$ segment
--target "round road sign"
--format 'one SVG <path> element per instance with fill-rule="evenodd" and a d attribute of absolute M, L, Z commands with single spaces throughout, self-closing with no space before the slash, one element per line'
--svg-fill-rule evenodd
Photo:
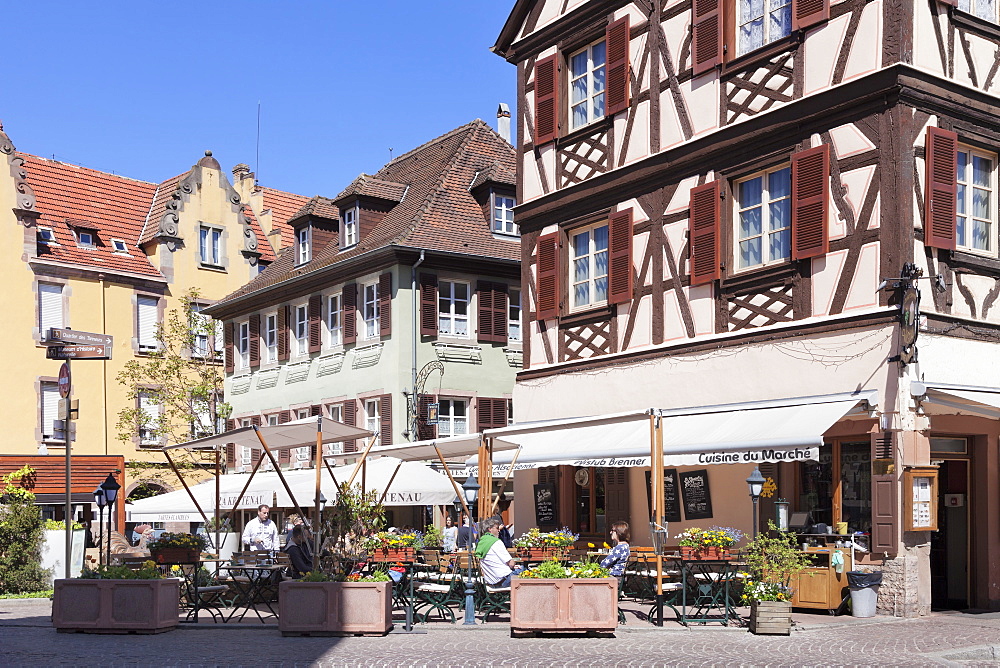
<path fill-rule="evenodd" d="M 70 368 L 68 362 L 64 362 L 60 369 L 58 379 L 58 385 L 60 396 L 65 399 L 69 397 L 71 389 L 71 385 Z"/>

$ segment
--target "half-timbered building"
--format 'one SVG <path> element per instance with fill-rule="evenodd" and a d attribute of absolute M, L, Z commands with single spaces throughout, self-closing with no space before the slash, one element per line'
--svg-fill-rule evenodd
<path fill-rule="evenodd" d="M 778 491 L 761 505 L 763 521 L 774 516 L 774 499 L 782 497 L 810 523 L 845 527 L 871 550 L 857 557 L 885 572 L 879 609 L 894 615 L 925 615 L 933 606 L 998 608 L 1000 596 L 993 585 L 1000 562 L 997 491 L 1000 337 L 997 177 L 1000 32 L 996 3 L 889 0 L 594 0 L 517 0 L 493 50 L 517 67 L 517 216 L 521 231 L 525 318 L 524 364 L 515 389 L 516 422 L 661 408 L 803 404 L 825 396 L 866 395 L 867 401 L 825 426 L 818 460 L 760 465 Z M 614 502 L 643 524 L 649 512 L 642 469 L 589 469 L 563 465 L 518 473 L 515 489 L 530 497 L 532 483 L 556 485 L 560 523 L 593 535 Z M 713 518 L 671 524 L 671 533 L 695 523 L 750 527 L 751 508 L 744 481 L 753 464 L 707 466 L 715 497 Z M 517 508 L 519 527 L 534 523 L 529 503 Z M 633 526 L 640 541 L 648 528 Z"/>

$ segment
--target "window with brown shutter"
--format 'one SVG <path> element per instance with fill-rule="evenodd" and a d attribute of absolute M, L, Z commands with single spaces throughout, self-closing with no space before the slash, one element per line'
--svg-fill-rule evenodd
<path fill-rule="evenodd" d="M 952 250 L 956 248 L 957 157 L 958 149 L 958 135 L 954 132 L 935 127 L 928 127 L 926 139 L 926 158 L 924 240 L 925 245 L 931 247 Z"/>
<path fill-rule="evenodd" d="M 224 346 L 225 368 L 225 373 L 232 373 L 234 370 L 234 322 L 226 322 L 224 328 Z"/>
<path fill-rule="evenodd" d="M 342 293 L 343 315 L 343 336 L 345 344 L 352 344 L 356 342 L 357 338 L 357 285 L 352 283 L 344 286 Z"/>
<path fill-rule="evenodd" d="M 438 282 L 437 276 L 432 274 L 420 274 L 420 336 L 437 336 L 437 316 L 438 306 L 437 302 Z"/>
<path fill-rule="evenodd" d="M 871 536 L 872 544 L 870 548 L 873 553 L 881 553 L 886 552 L 893 556 L 897 550 L 896 540 L 898 517 L 896 506 L 896 493 L 897 481 L 895 475 L 872 475 L 871 483 L 872 487 L 872 521 Z"/>
<path fill-rule="evenodd" d="M 252 460 L 255 465 L 263 459 L 263 450 L 260 448 L 254 448 L 253 453 Z"/>
<path fill-rule="evenodd" d="M 626 303 L 630 301 L 632 296 L 633 277 L 632 262 L 632 234 L 633 212 L 631 208 L 609 215 L 608 302 L 612 304 Z"/>
<path fill-rule="evenodd" d="M 499 428 L 507 426 L 507 422 L 508 400 L 504 398 L 490 398 L 480 397 L 476 399 L 477 409 L 477 431 L 481 432 L 486 429 L 490 429 Z"/>
<path fill-rule="evenodd" d="M 289 410 L 279 411 L 278 424 L 283 424 L 291 421 L 292 417 L 292 412 Z"/>
<path fill-rule="evenodd" d="M 393 441 L 392 426 L 392 398 L 391 394 L 384 394 L 379 397 L 380 436 L 380 445 L 391 445 Z"/>
<path fill-rule="evenodd" d="M 827 219 L 829 195 L 829 145 L 824 145 L 794 154 L 791 159 L 792 259 L 797 260 L 825 255 L 828 251 Z"/>
<path fill-rule="evenodd" d="M 251 417 L 251 424 L 254 426 L 258 426 L 258 427 L 262 425 L 262 416 L 258 415 L 256 415 Z"/>
<path fill-rule="evenodd" d="M 830 0 L 792 0 L 792 30 L 799 30 L 804 29 L 828 19 L 830 15 Z"/>
<path fill-rule="evenodd" d="M 722 62 L 723 56 L 722 11 L 722 0 L 693 0 L 692 41 L 692 62 L 694 76 L 710 71 Z"/>
<path fill-rule="evenodd" d="M 436 438 L 437 434 L 437 427 L 427 423 L 430 404 L 435 403 L 436 399 L 434 395 L 422 394 L 418 398 L 418 415 L 417 434 L 418 440 L 426 440 Z"/>
<path fill-rule="evenodd" d="M 478 281 L 477 286 L 477 311 L 478 341 L 507 343 L 507 288 L 505 284 L 486 281 Z"/>
<path fill-rule="evenodd" d="M 316 417 L 322 415 L 322 406 L 317 404 L 315 405 L 311 405 L 309 411 L 310 409 L 310 417 Z"/>
<path fill-rule="evenodd" d="M 277 337 L 278 361 L 285 361 L 289 359 L 289 333 L 288 329 L 289 323 L 289 313 L 290 307 L 287 305 L 282 305 L 278 307 L 277 328 Z"/>
<path fill-rule="evenodd" d="M 692 189 L 690 195 L 689 226 L 689 245 L 691 286 L 710 283 L 720 277 L 720 186 L 718 180 Z"/>
<path fill-rule="evenodd" d="M 252 314 L 249 319 L 249 346 L 250 368 L 260 367 L 260 314 Z"/>
<path fill-rule="evenodd" d="M 356 400 L 347 400 L 343 403 L 342 418 L 343 424 L 350 426 L 356 426 Z M 344 452 L 357 452 L 356 440 L 343 441 Z"/>
<path fill-rule="evenodd" d="M 558 122 L 559 108 L 558 104 L 559 70 L 559 56 L 556 54 L 537 61 L 535 65 L 534 87 L 535 103 L 535 128 L 534 145 L 537 147 L 555 140 L 558 135 Z"/>
<path fill-rule="evenodd" d="M 225 445 L 225 463 L 227 470 L 236 466 L 236 444 L 230 443 Z"/>
<path fill-rule="evenodd" d="M 309 325 L 308 332 L 309 338 L 308 349 L 310 353 L 319 352 L 322 346 L 322 295 L 311 295 L 308 304 L 308 321 Z"/>
<path fill-rule="evenodd" d="M 287 448 L 284 448 L 278 451 L 278 464 L 288 464 L 290 461 L 291 450 Z"/>
<path fill-rule="evenodd" d="M 226 422 L 226 429 L 227 431 L 231 431 L 235 429 L 236 427 L 236 421 L 233 419 L 227 419 Z"/>
<path fill-rule="evenodd" d="M 538 238 L 536 249 L 536 267 L 537 283 L 536 320 L 543 320 L 557 317 L 559 313 L 560 298 L 559 293 L 558 255 L 559 249 L 559 233 L 552 233 Z"/>
<path fill-rule="evenodd" d="M 630 76 L 629 49 L 629 38 L 630 34 L 629 15 L 625 16 L 609 25 L 606 30 L 607 83 L 606 92 L 607 115 L 613 115 L 627 110 L 629 106 Z"/>
<path fill-rule="evenodd" d="M 385 337 L 391 335 L 392 274 L 387 272 L 380 275 L 378 292 L 379 298 L 379 322 L 380 336 Z"/>

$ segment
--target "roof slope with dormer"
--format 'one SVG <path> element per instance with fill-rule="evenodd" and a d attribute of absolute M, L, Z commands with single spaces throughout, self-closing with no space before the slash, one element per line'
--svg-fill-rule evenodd
<path fill-rule="evenodd" d="M 289 222 L 300 209 L 308 203 L 309 197 L 264 187 L 260 189 L 264 199 L 264 210 L 271 209 L 271 221 L 273 228 L 280 232 L 282 248 L 290 246 L 294 243 L 294 231 Z"/>
<path fill-rule="evenodd" d="M 273 264 L 247 284 L 224 299 L 221 303 L 280 284 L 287 280 L 334 265 L 387 246 L 476 256 L 503 261 L 518 261 L 520 256 L 519 239 L 496 238 L 480 204 L 471 193 L 472 185 L 486 172 L 494 182 L 513 190 L 516 161 L 515 149 L 479 118 L 424 144 L 392 160 L 374 175 L 356 178 L 336 199 L 363 194 L 356 190 L 368 184 L 392 184 L 403 189 L 399 203 L 394 205 L 380 222 L 354 247 L 342 250 L 335 245 L 319 250 L 313 260 L 305 265 L 295 266 L 293 253 L 283 252 Z"/>

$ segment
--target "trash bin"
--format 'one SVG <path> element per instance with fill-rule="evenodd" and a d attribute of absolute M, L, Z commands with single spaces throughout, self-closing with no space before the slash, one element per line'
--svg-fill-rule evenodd
<path fill-rule="evenodd" d="M 852 616 L 857 617 L 873 617 L 876 612 L 877 597 L 879 588 L 882 582 L 882 572 L 849 571 L 847 575 L 851 598 Z"/>

